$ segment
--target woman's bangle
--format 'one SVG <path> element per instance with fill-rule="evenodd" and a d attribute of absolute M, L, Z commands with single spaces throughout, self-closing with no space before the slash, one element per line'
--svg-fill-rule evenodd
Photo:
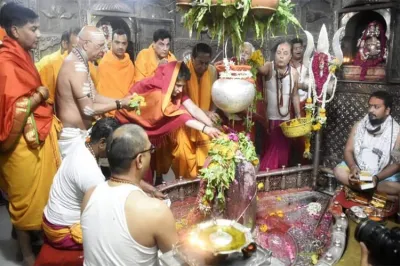
<path fill-rule="evenodd" d="M 204 131 L 207 126 L 205 124 L 201 132 L 204 133 Z"/>

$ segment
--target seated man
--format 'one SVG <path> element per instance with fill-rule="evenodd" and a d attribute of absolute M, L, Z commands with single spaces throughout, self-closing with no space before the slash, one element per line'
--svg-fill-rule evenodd
<path fill-rule="evenodd" d="M 385 91 L 378 91 L 371 94 L 369 101 L 369 113 L 362 120 L 355 124 L 348 139 L 344 152 L 344 162 L 340 163 L 334 170 L 335 177 L 343 184 L 353 189 L 360 190 L 359 176 L 361 171 L 366 171 L 373 176 L 373 183 L 378 192 L 386 193 L 389 195 L 399 196 L 400 192 L 400 175 L 398 172 L 400 169 L 399 164 L 392 163 L 391 156 L 391 152 L 399 147 L 400 143 L 399 130 L 399 125 L 390 114 L 391 113 L 393 100 L 391 96 Z"/>
<path fill-rule="evenodd" d="M 71 151 L 71 156 L 66 157 L 62 162 L 51 187 L 49 200 L 44 210 L 43 221 L 43 227 L 46 239 L 49 245 L 61 249 L 82 249 L 82 234 L 80 226 L 80 207 L 85 193 L 91 188 L 106 181 L 98 165 L 98 159 L 106 157 L 106 140 L 119 125 L 118 121 L 113 118 L 104 118 L 97 121 L 92 130 L 89 142 L 83 143 L 78 143 Z M 142 188 L 149 193 L 156 191 L 153 187 L 145 183 L 141 183 Z M 159 192 L 157 192 L 158 197 L 163 195 Z"/>
<path fill-rule="evenodd" d="M 84 242 L 84 265 L 130 265 L 147 266 L 158 265 L 158 250 L 165 252 L 169 251 L 178 240 L 173 214 L 166 204 L 159 200 L 148 197 L 139 186 L 140 182 L 149 169 L 151 156 L 155 149 L 144 131 L 140 126 L 129 124 L 117 129 L 107 141 L 107 154 L 112 176 L 109 181 L 101 184 L 87 192 L 82 203 L 82 215 L 81 219 Z"/>

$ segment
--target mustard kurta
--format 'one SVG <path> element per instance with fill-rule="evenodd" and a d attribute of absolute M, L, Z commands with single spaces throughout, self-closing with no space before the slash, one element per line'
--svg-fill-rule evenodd
<path fill-rule="evenodd" d="M 210 139 L 207 135 L 196 130 L 184 127 L 177 132 L 177 144 L 174 149 L 172 167 L 176 176 L 181 176 L 188 179 L 192 179 L 197 177 L 199 169 L 203 166 L 211 144 Z M 211 92 L 212 85 L 216 79 L 216 72 L 214 67 L 210 66 L 200 79 L 197 77 L 191 59 L 188 64 L 191 74 L 191 78 L 187 85 L 187 93 L 190 99 L 199 107 L 204 111 L 210 111 L 211 105 L 212 105 Z"/>

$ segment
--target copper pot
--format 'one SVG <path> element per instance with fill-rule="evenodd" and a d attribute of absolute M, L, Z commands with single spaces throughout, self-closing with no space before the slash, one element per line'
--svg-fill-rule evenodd
<path fill-rule="evenodd" d="M 252 0 L 252 11 L 256 16 L 261 18 L 264 17 L 272 15 L 277 9 L 279 5 L 279 0 Z"/>
<path fill-rule="evenodd" d="M 192 0 L 176 0 L 176 6 L 182 9 L 183 10 L 187 10 L 191 8 L 192 6 Z"/>
<path fill-rule="evenodd" d="M 230 5 L 234 5 L 236 1 L 234 0 L 221 0 L 223 1 L 215 0 L 211 0 L 211 5 L 214 6 L 218 5 L 223 6 Z"/>

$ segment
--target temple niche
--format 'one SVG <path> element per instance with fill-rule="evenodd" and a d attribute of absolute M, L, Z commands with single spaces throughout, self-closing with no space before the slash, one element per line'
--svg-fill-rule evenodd
<path fill-rule="evenodd" d="M 352 80 L 383 81 L 386 77 L 386 65 L 389 51 L 388 47 L 390 34 L 390 22 L 391 16 L 388 10 L 383 9 L 381 10 L 371 10 L 359 12 L 352 12 L 344 15 L 340 22 L 341 26 L 345 26 L 345 35 L 342 42 L 342 45 L 345 58 L 345 64 L 343 68 L 343 78 L 346 80 Z"/>

